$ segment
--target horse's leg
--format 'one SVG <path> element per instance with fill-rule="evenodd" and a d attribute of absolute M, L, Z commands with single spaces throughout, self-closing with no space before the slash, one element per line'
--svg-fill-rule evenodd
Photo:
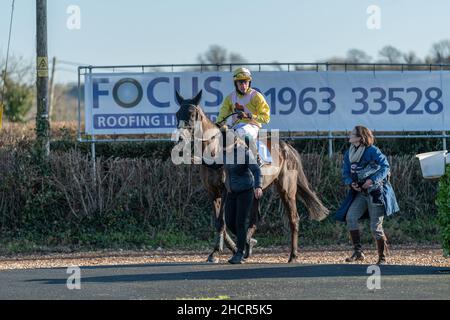
<path fill-rule="evenodd" d="M 223 210 L 223 202 L 221 197 L 217 197 L 213 200 L 214 210 L 214 214 L 213 218 L 215 222 L 215 226 L 217 233 L 216 240 L 213 251 L 207 258 L 207 262 L 212 263 L 218 263 L 219 261 L 218 255 L 223 251 L 224 236 L 225 230 L 225 223 L 221 220 L 221 216 L 220 211 Z"/>
<path fill-rule="evenodd" d="M 257 228 L 257 223 L 259 219 L 260 213 L 260 211 L 259 200 L 255 198 L 253 201 L 253 204 L 249 220 L 249 225 L 247 231 L 247 235 L 246 240 L 247 244 L 246 246 L 248 250 L 246 250 L 244 258 L 248 258 L 252 255 L 251 248 L 251 244 L 250 242 Z"/>
<path fill-rule="evenodd" d="M 224 233 L 224 237 L 225 243 L 228 249 L 234 254 L 237 252 L 237 247 L 235 243 L 231 238 L 225 229 Z"/>
<path fill-rule="evenodd" d="M 224 247 L 224 243 L 234 254 L 237 250 L 236 246 L 234 242 L 227 233 L 226 228 L 224 216 L 224 212 L 225 198 L 226 194 L 223 192 L 221 197 L 216 197 L 214 201 L 214 215 L 216 231 L 217 231 L 216 242 L 212 253 L 208 257 L 207 262 L 214 263 L 218 263 L 220 258 L 216 257 L 223 252 Z"/>
<path fill-rule="evenodd" d="M 229 235 L 227 231 L 227 230 L 225 222 L 225 209 L 224 211 L 226 200 L 226 192 L 225 188 L 222 192 L 222 199 L 223 199 L 221 208 L 220 209 L 219 216 L 218 220 L 220 220 L 223 226 L 222 230 L 223 232 L 223 236 L 225 244 L 230 251 L 232 251 L 233 254 L 237 252 L 237 248 L 236 245 Z"/>
<path fill-rule="evenodd" d="M 296 171 L 291 170 L 288 174 L 284 174 L 279 177 L 276 185 L 282 201 L 286 209 L 289 220 L 291 232 L 291 251 L 288 263 L 296 263 L 298 258 L 298 245 L 299 219 L 296 202 L 297 182 L 297 176 Z"/>

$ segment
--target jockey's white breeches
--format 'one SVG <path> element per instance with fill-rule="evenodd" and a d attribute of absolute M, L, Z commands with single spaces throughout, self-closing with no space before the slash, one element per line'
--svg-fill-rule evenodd
<path fill-rule="evenodd" d="M 238 136 L 244 139 L 246 135 L 253 139 L 253 140 L 256 144 L 257 138 L 258 140 L 259 127 L 255 125 L 246 123 L 240 123 L 233 127 L 233 128 Z"/>

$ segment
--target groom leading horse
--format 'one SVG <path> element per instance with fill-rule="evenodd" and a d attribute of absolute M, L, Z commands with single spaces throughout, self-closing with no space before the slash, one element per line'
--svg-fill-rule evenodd
<path fill-rule="evenodd" d="M 202 95 L 202 91 L 194 99 L 184 99 L 177 92 L 176 97 L 180 108 L 177 113 L 178 127 L 182 144 L 200 144 L 201 159 L 197 159 L 201 163 L 200 172 L 200 178 L 210 198 L 213 202 L 215 211 L 216 227 L 218 235 L 214 249 L 208 258 L 208 262 L 218 263 L 217 255 L 222 252 L 224 242 L 234 253 L 236 249 L 234 243 L 227 233 L 224 221 L 224 203 L 223 198 L 225 194 L 224 179 L 224 172 L 220 165 L 212 164 L 210 160 L 203 157 L 206 149 L 212 155 L 220 154 L 221 131 L 206 115 L 199 105 Z M 274 184 L 287 211 L 291 232 L 291 249 L 288 263 L 298 262 L 298 216 L 296 200 L 298 195 L 308 211 L 310 218 L 319 221 L 325 219 L 329 212 L 323 205 L 314 192 L 309 188 L 309 184 L 304 172 L 299 153 L 294 148 L 283 141 L 279 141 L 270 147 L 273 163 L 264 165 L 263 170 L 263 189 L 267 189 L 270 185 Z M 259 203 L 255 201 L 253 207 L 247 235 L 247 245 L 256 230 L 256 219 L 259 215 Z"/>

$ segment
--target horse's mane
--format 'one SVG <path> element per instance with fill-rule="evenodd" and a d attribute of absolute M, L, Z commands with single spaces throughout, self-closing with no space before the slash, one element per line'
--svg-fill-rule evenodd
<path fill-rule="evenodd" d="M 197 105 L 197 110 L 205 121 L 211 128 L 215 128 L 219 130 L 220 130 L 216 125 L 205 113 L 201 107 L 201 106 Z M 232 130 L 231 131 L 231 132 L 234 136 L 234 144 L 237 145 L 241 145 L 247 148 L 248 148 L 244 140 L 240 137 Z"/>
<path fill-rule="evenodd" d="M 197 107 L 197 111 L 199 112 L 202 117 L 202 119 L 206 119 L 205 120 L 208 124 L 209 126 L 217 128 L 217 127 L 209 118 L 205 113 L 199 104 Z"/>

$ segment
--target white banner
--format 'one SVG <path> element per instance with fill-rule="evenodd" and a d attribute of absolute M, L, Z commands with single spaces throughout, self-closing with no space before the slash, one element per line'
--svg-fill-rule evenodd
<path fill-rule="evenodd" d="M 252 86 L 263 94 L 271 108 L 271 122 L 262 128 L 284 131 L 349 131 L 356 125 L 363 125 L 377 131 L 439 131 L 450 130 L 450 71 L 407 71 L 403 72 L 385 71 L 368 72 L 364 71 L 347 71 L 311 72 L 301 71 L 299 72 L 254 72 Z M 179 107 L 175 101 L 175 89 L 179 91 L 184 98 L 191 98 L 203 89 L 202 108 L 214 121 L 225 98 L 234 90 L 231 72 L 185 72 L 183 73 L 118 73 L 106 74 L 96 73 L 85 75 L 85 99 L 86 133 L 93 135 L 172 133 L 176 127 L 176 113 Z"/>

